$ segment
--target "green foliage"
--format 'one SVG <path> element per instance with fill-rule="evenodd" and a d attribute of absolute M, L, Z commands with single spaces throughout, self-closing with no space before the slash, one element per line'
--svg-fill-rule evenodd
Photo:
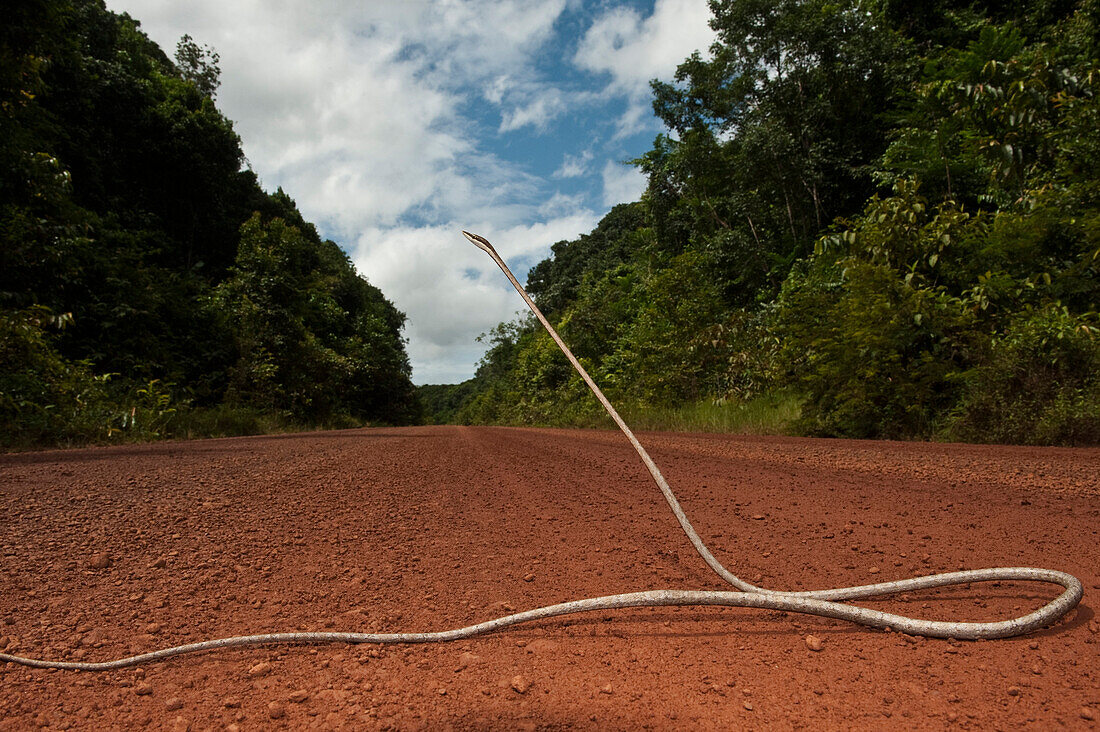
<path fill-rule="evenodd" d="M 0 29 L 0 305 L 11 350 L 25 349 L 30 369 L 16 360 L 0 364 L 0 378 L 13 392 L 4 395 L 9 444 L 103 439 L 143 439 L 167 435 L 182 414 L 215 409 L 228 398 L 248 409 L 270 410 L 281 423 L 417 420 L 418 414 L 401 332 L 405 317 L 360 275 L 334 243 L 323 241 L 284 192 L 265 193 L 244 163 L 239 136 L 214 104 L 219 74 L 217 53 L 184 36 L 173 64 L 129 16 L 108 12 L 100 0 L 40 0 L 17 4 Z M 44 312 L 67 313 L 67 328 L 47 334 L 36 325 Z"/>
<path fill-rule="evenodd" d="M 849 259 L 832 266 L 821 267 L 805 278 L 793 274 L 783 291 L 777 328 L 784 345 L 780 357 L 790 382 L 806 395 L 800 426 L 812 434 L 869 438 L 912 438 L 930 435 L 939 414 L 954 403 L 957 388 L 953 376 L 968 353 L 971 317 L 961 304 L 943 293 L 907 283 L 899 272 L 883 265 Z"/>
<path fill-rule="evenodd" d="M 815 239 L 834 217 L 854 214 L 874 188 L 870 168 L 887 144 L 881 119 L 910 75 L 904 56 L 905 43 L 882 20 L 875 5 L 856 2 L 739 0 L 712 3 L 717 40 L 711 61 L 695 54 L 678 67 L 675 84 L 653 82 L 655 112 L 679 138 L 659 137 L 652 151 L 638 161 L 650 179 L 646 197 L 661 246 L 677 252 L 688 246 L 707 250 L 724 286 L 723 295 L 729 304 L 742 307 L 772 299 L 793 261 L 810 250 Z"/>
<path fill-rule="evenodd" d="M 800 398 L 784 391 L 745 400 L 707 400 L 686 403 L 673 407 L 655 407 L 641 404 L 630 408 L 622 415 L 632 427 L 639 430 L 679 431 L 763 435 L 777 435 L 790 434 L 800 415 Z"/>
<path fill-rule="evenodd" d="M 730 429 L 747 405 L 785 405 L 782 418 L 759 427 L 839 436 L 1087 444 L 1100 442 L 1096 315 L 1100 285 L 1100 1 L 1046 0 L 1036 3 L 954 2 L 717 0 L 711 3 L 718 40 L 707 59 L 697 53 L 680 65 L 674 83 L 653 82 L 654 109 L 669 129 L 637 163 L 649 179 L 641 202 L 612 212 L 589 236 L 554 246 L 553 256 L 531 270 L 530 287 L 590 373 L 633 421 L 652 428 Z M 447 405 L 454 419 L 518 424 L 608 424 L 551 342 L 530 320 L 497 329 L 476 377 Z"/>
<path fill-rule="evenodd" d="M 951 414 L 943 434 L 951 439 L 982 442 L 1030 444 L 1083 445 L 1100 443 L 1100 323 L 1095 314 L 1074 316 L 1065 307 L 1050 305 L 1039 310 L 1022 313 L 993 343 L 991 358 L 967 374 L 965 394 Z"/>
<path fill-rule="evenodd" d="M 424 419 L 427 424 L 453 424 L 457 422 L 459 412 L 476 391 L 476 383 L 473 378 L 457 384 L 423 385 L 416 387 L 417 397 L 423 408 Z"/>
<path fill-rule="evenodd" d="M 41 442 L 64 442 L 89 438 L 105 431 L 107 416 L 111 410 L 105 386 L 106 378 L 93 375 L 86 364 L 67 362 L 53 347 L 46 328 L 65 326 L 71 322 L 70 315 L 54 316 L 47 308 L 35 307 L 20 311 L 0 310 L 0 446 L 20 447 Z"/>
<path fill-rule="evenodd" d="M 177 44 L 175 57 L 177 66 L 183 78 L 193 83 L 201 93 L 213 100 L 216 96 L 216 92 L 220 84 L 220 55 L 210 46 L 200 47 L 189 34 L 185 34 Z"/>
<path fill-rule="evenodd" d="M 377 291 L 358 278 L 348 258 L 331 242 L 315 242 L 279 217 L 265 223 L 257 213 L 242 226 L 239 250 L 230 278 L 218 287 L 211 304 L 216 310 L 226 313 L 239 356 L 229 372 L 229 400 L 287 414 L 306 420 L 326 420 L 342 412 L 364 419 L 374 417 L 398 422 L 414 417 L 409 368 L 399 331 L 405 319 Z M 403 395 L 405 399 L 385 413 L 386 404 Z"/>

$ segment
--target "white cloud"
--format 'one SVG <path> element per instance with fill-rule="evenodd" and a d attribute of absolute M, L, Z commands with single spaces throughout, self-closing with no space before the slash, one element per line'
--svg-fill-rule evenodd
<path fill-rule="evenodd" d="M 504 96 L 510 85 L 509 77 L 503 73 L 484 86 L 483 95 L 486 100 L 492 104 L 499 106 L 502 102 Z"/>
<path fill-rule="evenodd" d="M 408 315 L 409 356 L 416 367 L 416 383 L 451 383 L 468 378 L 485 347 L 474 340 L 503 320 L 509 320 L 526 306 L 491 259 L 460 236 L 462 227 L 489 238 L 522 283 L 527 271 L 518 264 L 543 257 L 553 242 L 574 238 L 593 229 L 599 217 L 595 212 L 581 210 L 537 223 L 500 228 L 485 220 L 433 227 L 376 229 L 364 233 L 352 249 L 353 262 Z"/>
<path fill-rule="evenodd" d="M 298 203 L 305 217 L 349 249 L 363 272 L 409 315 L 409 350 L 416 382 L 465 379 L 485 347 L 472 339 L 522 306 L 489 260 L 458 236 L 458 228 L 478 229 L 527 266 L 547 254 L 550 244 L 588 232 L 599 219 L 598 201 L 554 191 L 545 179 L 536 178 L 525 155 L 531 134 L 547 132 L 564 114 L 599 109 L 598 100 L 628 103 L 612 140 L 584 140 L 585 153 L 565 157 L 553 177 L 601 180 L 604 205 L 636 199 L 645 184 L 637 170 L 592 162 L 614 153 L 605 148 L 647 126 L 649 78 L 669 75 L 692 50 L 710 44 L 705 0 L 657 0 L 654 16 L 646 19 L 631 10 L 607 10 L 586 33 L 572 62 L 580 69 L 608 74 L 611 82 L 602 90 L 565 85 L 537 62 L 561 51 L 559 18 L 579 9 L 579 0 L 411 0 L 404 2 L 317 0 L 307 3 L 284 0 L 107 0 L 111 10 L 129 12 L 170 57 L 183 33 L 218 50 L 223 79 L 217 102 L 243 139 L 244 152 L 267 190 L 281 185 Z M 463 275 L 468 266 L 482 274 L 474 280 Z"/>
<path fill-rule="evenodd" d="M 553 88 L 546 88 L 530 100 L 526 105 L 503 113 L 499 133 L 508 132 L 518 130 L 526 126 L 531 126 L 540 131 L 545 131 L 552 121 L 566 112 L 570 106 L 565 96 L 560 90 Z"/>
<path fill-rule="evenodd" d="M 566 155 L 560 167 L 553 173 L 553 177 L 558 178 L 571 178 L 580 177 L 586 174 L 588 169 L 588 165 L 592 160 L 595 154 L 590 150 L 585 150 L 579 155 Z"/>
<path fill-rule="evenodd" d="M 647 183 L 645 175 L 635 167 L 620 163 L 608 161 L 602 170 L 603 190 L 603 201 L 605 205 L 610 206 L 626 202 L 637 201 L 645 190 Z"/>
<path fill-rule="evenodd" d="M 618 7 L 607 10 L 586 32 L 573 59 L 577 66 L 585 70 L 610 74 L 609 93 L 625 94 L 631 103 L 618 125 L 617 134 L 621 136 L 640 131 L 643 102 L 649 98 L 649 81 L 655 78 L 671 78 L 679 64 L 696 50 L 705 54 L 716 37 L 708 25 L 711 15 L 706 0 L 657 0 L 652 15 L 644 18 L 633 8 Z"/>

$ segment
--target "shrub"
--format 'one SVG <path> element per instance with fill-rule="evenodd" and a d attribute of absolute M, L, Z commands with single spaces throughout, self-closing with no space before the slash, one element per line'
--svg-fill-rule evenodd
<path fill-rule="evenodd" d="M 1064 307 L 1054 304 L 1023 315 L 993 342 L 989 362 L 967 373 L 965 394 L 943 431 L 945 437 L 964 441 L 1075 445 L 1100 443 L 1100 328 L 1095 314 L 1074 316 Z"/>

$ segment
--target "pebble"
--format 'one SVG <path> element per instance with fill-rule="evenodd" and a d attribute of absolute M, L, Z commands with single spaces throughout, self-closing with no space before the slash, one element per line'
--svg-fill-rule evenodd
<path fill-rule="evenodd" d="M 242 705 L 240 699 L 234 696 L 224 698 L 223 705 L 227 708 L 232 708 L 230 709 L 238 708 Z"/>
<path fill-rule="evenodd" d="M 1010 686 L 1007 691 L 1008 695 L 1013 696 L 1019 696 L 1022 690 L 1017 686 Z"/>
<path fill-rule="evenodd" d="M 753 706 L 751 702 L 746 701 L 743 704 L 744 709 L 748 711 L 752 711 L 753 710 Z"/>
<path fill-rule="evenodd" d="M 177 716 L 173 721 L 172 728 L 173 732 L 189 732 L 191 725 L 188 720 L 181 716 Z"/>
<path fill-rule="evenodd" d="M 249 676 L 258 677 L 265 675 L 272 670 L 272 665 L 268 662 L 260 662 L 249 668 L 247 672 Z"/>
<path fill-rule="evenodd" d="M 161 627 L 157 622 L 152 622 L 145 626 L 145 632 L 151 634 L 155 634 L 160 633 Z"/>
<path fill-rule="evenodd" d="M 309 699 L 309 692 L 303 688 L 289 693 L 288 700 L 293 703 L 302 703 Z"/>
<path fill-rule="evenodd" d="M 166 557 L 161 556 L 152 564 L 152 568 L 161 569 L 166 567 L 167 561 Z"/>
<path fill-rule="evenodd" d="M 480 656 L 467 651 L 462 653 L 459 657 L 458 662 L 454 670 L 457 674 L 470 666 L 480 661 Z"/>
<path fill-rule="evenodd" d="M 184 704 L 183 700 L 178 697 L 172 697 L 166 701 L 166 709 L 170 711 L 175 711 L 183 708 Z"/>
<path fill-rule="evenodd" d="M 1081 718 L 1090 721 L 1095 719 L 1095 715 L 1092 709 L 1088 707 L 1082 707 L 1079 713 Z"/>
<path fill-rule="evenodd" d="M 528 573 L 523 577 L 523 581 L 527 582 L 531 582 L 535 579 L 535 575 L 532 573 Z"/>
<path fill-rule="evenodd" d="M 519 694 L 524 694 L 532 687 L 532 682 L 521 675 L 517 675 L 512 678 L 510 684 L 512 689 Z"/>
<path fill-rule="evenodd" d="M 559 647 L 559 643 L 550 639 L 540 638 L 529 643 L 526 649 L 530 652 L 537 653 L 552 653 L 557 651 Z"/>
<path fill-rule="evenodd" d="M 765 519 L 765 515 L 761 514 L 754 514 L 752 518 L 754 519 L 752 520 L 763 520 Z"/>
<path fill-rule="evenodd" d="M 279 703 L 273 701 L 268 704 L 268 710 L 269 716 L 273 719 L 282 719 L 286 714 L 285 708 Z"/>
<path fill-rule="evenodd" d="M 153 694 L 153 688 L 148 682 L 144 682 L 137 685 L 135 689 L 135 693 L 140 696 L 147 696 Z"/>
<path fill-rule="evenodd" d="M 608 683 L 600 688 L 599 691 L 604 694 L 611 695 L 613 692 L 613 688 L 611 683 Z"/>
<path fill-rule="evenodd" d="M 110 556 L 107 552 L 99 552 L 90 558 L 89 566 L 94 569 L 105 569 L 110 567 L 112 563 L 112 560 Z"/>
<path fill-rule="evenodd" d="M 805 636 L 804 642 L 807 648 L 812 651 L 819 652 L 823 650 L 823 641 L 815 635 L 809 634 Z"/>

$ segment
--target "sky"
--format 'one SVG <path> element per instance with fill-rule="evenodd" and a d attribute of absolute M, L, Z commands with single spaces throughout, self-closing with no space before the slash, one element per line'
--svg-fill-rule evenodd
<path fill-rule="evenodd" d="M 664 127 L 652 113 L 649 80 L 671 80 L 678 64 L 696 50 L 705 54 L 714 37 L 705 0 L 286 0 L 106 0 L 109 10 L 129 13 L 171 58 L 184 33 L 220 54 L 221 79 L 216 102 L 241 137 L 246 158 L 267 191 L 282 187 L 297 203 L 304 216 L 349 254 L 359 271 L 408 316 L 405 332 L 415 383 L 456 383 L 472 376 L 486 345 L 476 339 L 501 321 L 511 320 L 525 306 L 492 261 L 460 236 L 462 228 L 488 237 L 522 283 L 531 267 L 549 255 L 551 245 L 589 232 L 614 204 L 638 200 L 646 184 L 641 172 L 625 162 L 644 154 Z"/>

